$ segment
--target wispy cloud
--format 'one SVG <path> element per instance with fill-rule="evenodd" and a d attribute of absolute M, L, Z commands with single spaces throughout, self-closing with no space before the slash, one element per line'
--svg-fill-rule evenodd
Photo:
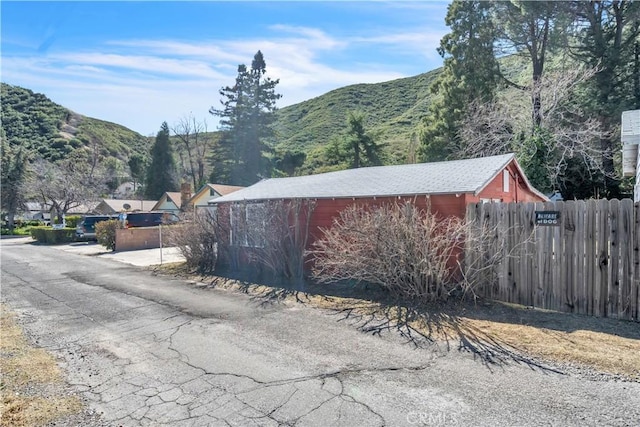
<path fill-rule="evenodd" d="M 124 70 L 145 72 L 154 75 L 171 75 L 188 77 L 217 78 L 224 76 L 212 69 L 206 62 L 200 61 L 168 58 L 146 55 L 128 55 L 96 53 L 69 53 L 71 54 L 52 55 L 51 57 L 54 61 L 85 66 L 101 66 L 111 68 L 116 68 Z"/>
<path fill-rule="evenodd" d="M 45 93 L 54 100 L 81 113 L 120 123 L 145 134 L 153 133 L 164 119 L 170 122 L 189 112 L 205 116 L 212 105 L 217 105 L 219 88 L 233 83 L 238 63 L 249 63 L 259 48 L 265 55 L 269 77 L 280 79 L 279 92 L 283 94 L 281 107 L 309 99 L 336 88 L 350 84 L 386 81 L 418 73 L 401 71 L 412 67 L 376 61 L 376 49 L 390 49 L 397 55 L 407 54 L 406 59 L 423 55 L 433 45 L 434 52 L 441 35 L 433 32 L 405 31 L 338 37 L 316 28 L 278 24 L 269 27 L 270 34 L 246 39 L 197 41 L 166 39 L 145 39 L 111 40 L 89 49 L 50 52 L 46 55 L 26 57 L 3 57 L 2 68 L 3 80 Z M 367 65 L 363 68 L 364 57 Z"/>

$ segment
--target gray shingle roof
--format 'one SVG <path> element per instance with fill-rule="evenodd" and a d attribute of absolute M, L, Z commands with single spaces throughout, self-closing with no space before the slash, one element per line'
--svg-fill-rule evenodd
<path fill-rule="evenodd" d="M 515 158 L 513 153 L 503 155 L 463 160 L 428 163 L 360 168 L 299 177 L 266 179 L 246 188 L 210 201 L 213 204 L 232 201 L 277 199 L 371 197 L 435 194 L 478 193 L 506 166 Z"/>

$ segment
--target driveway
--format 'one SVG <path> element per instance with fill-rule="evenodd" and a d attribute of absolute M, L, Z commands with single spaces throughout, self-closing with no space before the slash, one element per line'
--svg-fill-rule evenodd
<path fill-rule="evenodd" d="M 604 425 L 633 426 L 640 420 L 640 383 L 601 379 L 593 380 L 532 364 L 509 362 L 488 364 L 467 353 L 438 344 L 419 349 L 393 332 L 373 336 L 358 331 L 343 314 L 292 304 L 270 303 L 241 294 L 216 290 L 165 277 L 152 276 L 148 271 L 101 256 L 80 256 L 74 251 L 32 245 L 16 240 L 3 240 L 0 252 L 2 259 L 2 298 L 19 316 L 20 322 L 34 342 L 57 355 L 70 384 L 101 417 L 101 425 L 125 426 L 284 425 L 308 426 L 515 425 Z"/>
<path fill-rule="evenodd" d="M 85 255 L 94 256 L 105 259 L 109 259 L 137 266 L 145 266 L 166 264 L 184 261 L 184 258 L 176 247 L 137 250 L 133 251 L 117 252 L 109 251 L 102 246 L 95 242 L 73 242 L 73 243 L 51 246 L 51 248 L 81 255 Z M 23 242 L 30 243 L 30 238 L 26 238 Z"/>

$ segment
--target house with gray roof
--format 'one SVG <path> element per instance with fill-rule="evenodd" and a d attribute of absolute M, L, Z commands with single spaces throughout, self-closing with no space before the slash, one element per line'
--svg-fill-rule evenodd
<path fill-rule="evenodd" d="M 443 217 L 456 216 L 463 219 L 468 204 L 482 202 L 527 202 L 548 201 L 547 197 L 532 186 L 513 153 L 502 155 L 460 160 L 426 163 L 361 168 L 297 177 L 265 179 L 253 185 L 210 200 L 209 205 L 218 211 L 218 218 L 227 217 L 230 225 L 228 240 L 229 245 L 246 246 L 251 239 L 232 232 L 235 224 L 260 224 L 260 207 L 271 201 L 307 200 L 313 202 L 314 208 L 310 214 L 307 240 L 309 246 L 322 235 L 322 229 L 329 228 L 344 209 L 353 204 L 364 208 L 383 204 L 411 202 L 421 209 L 426 209 Z"/>
<path fill-rule="evenodd" d="M 144 211 L 143 212 L 152 210 L 157 201 L 136 199 L 102 199 L 94 209 L 94 212 L 104 214 L 116 214 L 122 212 Z"/>

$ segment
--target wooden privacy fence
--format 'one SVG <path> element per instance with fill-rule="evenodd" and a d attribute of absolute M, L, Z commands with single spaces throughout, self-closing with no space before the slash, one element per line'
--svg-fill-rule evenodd
<path fill-rule="evenodd" d="M 469 227 L 463 270 L 475 286 L 477 295 L 497 300 L 553 310 L 639 321 L 640 307 L 640 204 L 625 200 L 598 200 L 534 203 L 481 203 L 468 205 L 466 213 Z"/>

